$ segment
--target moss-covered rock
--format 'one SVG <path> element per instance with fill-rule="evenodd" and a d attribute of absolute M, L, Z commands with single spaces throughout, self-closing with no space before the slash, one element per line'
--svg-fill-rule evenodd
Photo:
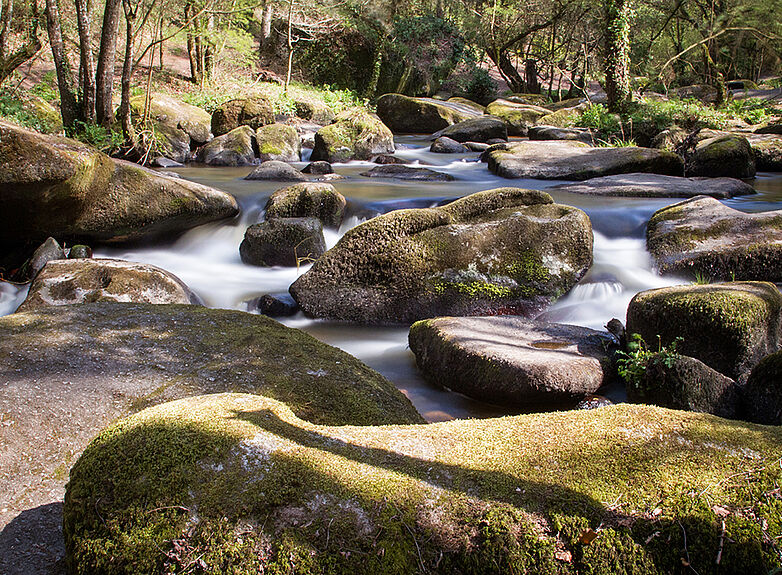
<path fill-rule="evenodd" d="M 463 97 L 451 97 L 446 101 L 452 104 L 456 104 L 469 107 L 473 109 L 477 112 L 481 114 L 485 113 L 486 107 L 476 102 Z"/>
<path fill-rule="evenodd" d="M 536 124 L 540 118 L 549 114 L 550 110 L 538 106 L 521 104 L 502 99 L 498 99 L 488 105 L 485 113 L 503 120 L 507 127 L 507 133 L 512 136 L 526 136 L 530 127 Z"/>
<path fill-rule="evenodd" d="M 749 139 L 755 158 L 757 170 L 778 172 L 782 171 L 782 138 L 770 136 L 754 136 Z"/>
<path fill-rule="evenodd" d="M 117 242 L 150 238 L 182 231 L 207 222 L 235 215 L 239 211 L 236 202 L 230 195 L 199 184 L 169 177 L 128 162 L 114 160 L 86 145 L 64 138 L 43 135 L 0 121 L 0 246 L 7 246 L 28 241 L 41 242 L 50 236 L 69 242 Z"/>
<path fill-rule="evenodd" d="M 748 380 L 742 391 L 743 415 L 747 420 L 768 425 L 782 425 L 782 352 L 776 352 L 762 359 L 752 371 Z"/>
<path fill-rule="evenodd" d="M 257 128 L 256 137 L 260 161 L 275 160 L 287 162 L 295 162 L 301 160 L 301 140 L 298 133 L 294 127 L 282 124 L 271 124 Z"/>
<path fill-rule="evenodd" d="M 664 357 L 659 353 L 652 356 L 646 363 L 642 376 L 638 380 L 626 382 L 628 399 L 633 402 L 649 404 L 676 409 L 708 413 L 732 419 L 741 411 L 739 389 L 734 381 L 698 360 L 687 356 L 670 354 Z"/>
<path fill-rule="evenodd" d="M 497 405 L 515 405 L 528 410 L 572 405 L 615 379 L 616 372 L 609 355 L 616 347 L 609 333 L 576 326 L 528 320 L 511 316 L 498 317 L 447 317 L 418 321 L 410 328 L 409 345 L 416 357 L 417 365 L 430 383 Z"/>
<path fill-rule="evenodd" d="M 599 409 L 481 420 L 463 420 L 425 426 L 321 427 L 298 420 L 283 404 L 255 396 L 227 394 L 184 400 L 149 409 L 102 432 L 72 469 L 66 498 L 64 527 L 69 565 L 73 574 L 138 573 L 181 570 L 197 559 L 205 571 L 334 574 L 503 574 L 512 573 L 613 575 L 619 573 L 657 575 L 688 572 L 690 566 L 702 574 L 768 573 L 781 564 L 774 542 L 782 533 L 782 503 L 775 493 L 782 474 L 777 463 L 782 454 L 782 431 L 705 415 L 623 404 Z"/>
<path fill-rule="evenodd" d="M 251 171 L 244 179 L 247 180 L 257 180 L 287 182 L 302 182 L 307 181 L 307 177 L 301 172 L 293 166 L 285 162 L 276 160 L 268 160 L 263 162 Z"/>
<path fill-rule="evenodd" d="M 686 167 L 686 175 L 691 176 L 718 177 L 750 178 L 754 176 L 756 170 L 754 153 L 748 141 L 745 137 L 733 134 L 704 139 L 698 143 L 693 153 L 687 156 Z"/>
<path fill-rule="evenodd" d="M 249 126 L 253 131 L 267 124 L 271 124 L 275 122 L 273 106 L 269 100 L 260 96 L 249 98 L 243 98 L 227 101 L 217 108 L 212 115 L 211 122 L 211 128 L 214 135 L 219 136 L 226 134 L 241 126 Z"/>
<path fill-rule="evenodd" d="M 503 98 L 511 102 L 527 105 L 544 106 L 549 104 L 549 98 L 545 95 L 541 94 L 521 93 L 513 93 Z"/>
<path fill-rule="evenodd" d="M 54 306 L 104 301 L 161 304 L 201 304 L 200 300 L 179 278 L 163 269 L 151 265 L 112 259 L 62 259 L 49 262 L 35 278 L 30 287 L 27 297 L 18 308 L 18 312 L 29 311 L 45 306 Z"/>
<path fill-rule="evenodd" d="M 676 274 L 694 277 L 698 275 L 715 280 L 760 280 L 782 282 L 782 212 L 777 211 L 749 214 L 730 208 L 713 198 L 700 196 L 657 210 L 647 225 L 647 246 L 659 271 L 664 274 Z"/>
<path fill-rule="evenodd" d="M 540 125 L 552 126 L 562 128 L 574 127 L 581 117 L 587 105 L 581 104 L 573 107 L 560 109 L 540 117 L 537 122 Z"/>
<path fill-rule="evenodd" d="M 678 338 L 682 338 L 676 345 L 677 352 L 698 359 L 710 367 L 740 383 L 744 383 L 753 367 L 764 357 L 779 350 L 782 333 L 782 295 L 774 284 L 762 282 L 735 282 L 737 283 L 674 286 L 640 292 L 630 302 L 627 314 L 627 334 L 637 333 L 651 346 L 669 346 Z"/>
<path fill-rule="evenodd" d="M 681 145 L 690 133 L 686 130 L 677 126 L 673 126 L 657 133 L 652 139 L 650 146 L 654 148 L 669 151 L 673 151 L 680 145 Z"/>
<path fill-rule="evenodd" d="M 434 133 L 452 124 L 484 114 L 472 106 L 456 102 L 445 102 L 428 98 L 414 98 L 398 94 L 386 94 L 379 98 L 377 104 L 377 113 L 383 123 L 395 133 Z"/>
<path fill-rule="evenodd" d="M 262 266 L 295 266 L 312 263 L 326 251 L 322 222 L 314 217 L 299 218 L 273 218 L 249 227 L 240 246 L 240 255 L 243 262 L 251 265 Z"/>
<path fill-rule="evenodd" d="M 224 166 L 239 166 L 252 165 L 256 160 L 256 135 L 254 130 L 248 126 L 241 126 L 229 132 L 215 138 L 199 150 L 197 158 L 199 162 L 209 165 Z"/>
<path fill-rule="evenodd" d="M 478 315 L 488 313 L 532 313 L 569 290 L 591 265 L 592 245 L 591 225 L 587 216 L 578 209 L 556 204 L 547 193 L 513 188 L 501 188 L 471 195 L 443 207 L 401 210 L 382 215 L 352 229 L 307 272 L 291 286 L 291 291 L 304 311 L 314 316 L 368 323 L 402 323 L 442 315 Z"/>
<path fill-rule="evenodd" d="M 149 111 L 149 118 L 163 135 L 185 133 L 188 143 L 194 146 L 206 144 L 212 137 L 211 124 L 212 118 L 210 114 L 202 109 L 180 101 L 166 94 L 155 93 L 150 96 Z M 140 95 L 131 99 L 131 112 L 135 120 L 139 120 L 143 117 L 146 95 Z"/>
<path fill-rule="evenodd" d="M 325 125 L 329 124 L 335 119 L 336 115 L 325 103 L 312 99 L 299 98 L 293 97 L 296 116 L 303 119 L 319 125 Z"/>
<path fill-rule="evenodd" d="M 335 122 L 318 130 L 315 136 L 315 143 L 311 157 L 312 161 L 323 160 L 333 163 L 354 160 L 370 160 L 374 155 L 394 152 L 393 134 L 378 118 L 361 109 L 355 109 L 338 114 Z"/>
<path fill-rule="evenodd" d="M 608 175 L 638 172 L 679 176 L 683 175 L 683 165 L 680 157 L 671 152 L 635 147 L 607 148 L 609 147 L 593 148 L 584 143 L 572 141 L 535 141 L 493 146 L 482 156 L 488 164 L 490 171 L 504 178 L 525 178 L 581 180 Z"/>
<path fill-rule="evenodd" d="M 290 186 L 275 191 L 265 205 L 266 218 L 314 217 L 319 219 L 326 227 L 337 228 L 341 225 L 347 203 L 345 198 L 329 183 L 304 183 Z"/>
<path fill-rule="evenodd" d="M 491 116 L 482 116 L 462 121 L 447 127 L 433 135 L 433 137 L 447 137 L 461 143 L 469 141 L 472 142 L 486 142 L 492 140 L 507 140 L 508 134 L 508 130 L 505 123 L 502 119 Z"/>
<path fill-rule="evenodd" d="M 34 94 L 26 93 L 22 96 L 22 105 L 27 112 L 36 119 L 37 126 L 40 131 L 47 134 L 57 134 L 62 133 L 63 129 L 62 117 L 59 109 L 46 100 Z"/>

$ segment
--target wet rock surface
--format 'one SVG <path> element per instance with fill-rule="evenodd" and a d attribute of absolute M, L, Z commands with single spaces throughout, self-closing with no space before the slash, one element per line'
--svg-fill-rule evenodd
<path fill-rule="evenodd" d="M 741 180 L 733 178 L 688 178 L 655 174 L 633 173 L 615 175 L 589 179 L 580 183 L 555 186 L 552 189 L 574 193 L 602 196 L 637 197 L 694 197 L 700 195 L 704 195 L 722 199 L 755 193 L 754 188 Z"/>

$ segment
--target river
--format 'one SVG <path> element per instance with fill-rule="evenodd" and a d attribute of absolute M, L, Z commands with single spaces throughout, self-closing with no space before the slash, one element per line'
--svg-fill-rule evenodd
<path fill-rule="evenodd" d="M 252 169 L 194 166 L 172 169 L 182 177 L 229 192 L 237 198 L 242 214 L 232 222 L 208 224 L 189 231 L 172 243 L 145 248 L 96 250 L 96 257 L 112 257 L 153 264 L 176 274 L 211 307 L 246 310 L 246 301 L 267 293 L 282 292 L 307 268 L 258 268 L 241 263 L 238 247 L 248 226 L 263 219 L 263 207 L 271 193 L 285 184 L 243 180 Z M 636 292 L 682 282 L 655 274 L 644 241 L 645 224 L 655 211 L 679 199 L 599 198 L 555 191 L 551 193 L 557 202 L 582 208 L 591 218 L 594 231 L 594 260 L 592 268 L 573 290 L 540 316 L 544 319 L 600 329 L 613 316 L 624 320 L 627 304 Z M 327 245 L 331 248 L 345 231 L 372 216 L 405 207 L 427 207 L 479 191 L 505 186 L 545 189 L 564 181 L 508 180 L 494 176 L 477 159 L 478 154 L 433 154 L 428 151 L 429 142 L 422 137 L 397 137 L 397 155 L 455 176 L 456 182 L 432 183 L 369 178 L 358 175 L 374 165 L 366 162 L 333 165 L 336 172 L 345 178 L 331 182 L 348 200 L 348 217 L 339 232 L 326 232 Z M 309 319 L 300 314 L 283 320 L 286 325 L 304 330 L 320 340 L 340 348 L 357 357 L 387 377 L 406 394 L 429 422 L 468 417 L 492 417 L 516 412 L 505 407 L 489 405 L 429 385 L 419 376 L 413 356 L 407 346 L 407 327 L 369 327 Z M 724 201 L 728 206 L 745 211 L 765 211 L 779 208 L 782 201 L 782 174 L 762 173 L 752 182 L 759 194 Z M 0 315 L 12 313 L 26 295 L 26 289 L 0 283 Z"/>

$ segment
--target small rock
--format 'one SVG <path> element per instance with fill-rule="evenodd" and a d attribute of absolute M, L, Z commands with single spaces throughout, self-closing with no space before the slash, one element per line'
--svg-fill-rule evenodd
<path fill-rule="evenodd" d="M 307 177 L 291 165 L 281 161 L 274 160 L 270 160 L 264 162 L 257 167 L 243 179 L 248 180 L 262 180 L 285 181 L 306 181 Z"/>
<path fill-rule="evenodd" d="M 93 258 L 93 252 L 91 248 L 86 245 L 78 244 L 71 247 L 68 253 L 68 259 L 74 259 Z"/>
<path fill-rule="evenodd" d="M 271 317 L 287 317 L 295 315 L 299 309 L 297 304 L 290 294 L 286 292 L 281 293 L 265 294 L 248 302 L 248 311 L 252 312 L 256 311 L 261 314 Z"/>
<path fill-rule="evenodd" d="M 448 137 L 442 136 L 434 141 L 430 147 L 430 151 L 434 153 L 466 153 L 470 151 L 470 149 L 464 145 Z"/>
<path fill-rule="evenodd" d="M 359 175 L 372 178 L 393 178 L 405 180 L 426 181 L 453 181 L 455 178 L 449 174 L 439 172 L 426 168 L 418 168 L 402 165 L 396 165 L 393 164 L 377 166 Z"/>
<path fill-rule="evenodd" d="M 49 261 L 65 259 L 66 255 L 59 243 L 54 238 L 49 237 L 43 244 L 36 249 L 29 262 L 28 267 L 29 271 L 27 275 L 30 279 L 35 278 Z"/>
<path fill-rule="evenodd" d="M 162 168 L 166 168 L 183 167 L 184 164 L 171 159 L 166 157 L 161 156 L 154 159 L 152 163 L 153 166 Z"/>
<path fill-rule="evenodd" d="M 411 161 L 394 155 L 388 154 L 381 154 L 372 158 L 371 161 L 376 164 L 384 165 L 393 164 L 410 164 Z"/>
<path fill-rule="evenodd" d="M 321 220 L 311 218 L 275 218 L 249 227 L 240 246 L 240 255 L 243 262 L 251 265 L 262 266 L 286 266 L 290 267 L 310 263 L 320 257 L 326 250 Z"/>
<path fill-rule="evenodd" d="M 486 142 L 493 139 L 500 139 L 507 140 L 508 132 L 506 125 L 501 119 L 490 116 L 481 116 L 483 117 L 472 118 L 447 127 L 439 132 L 433 134 L 433 138 L 444 136 L 461 143 L 468 141 L 481 142 Z"/>
<path fill-rule="evenodd" d="M 302 169 L 302 173 L 316 175 L 320 175 L 333 174 L 334 172 L 332 165 L 328 162 L 324 161 L 316 161 L 310 163 L 304 168 Z"/>

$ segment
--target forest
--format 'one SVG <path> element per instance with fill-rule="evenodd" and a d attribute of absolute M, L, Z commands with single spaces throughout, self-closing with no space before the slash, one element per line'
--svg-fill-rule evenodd
<path fill-rule="evenodd" d="M 782 22 L 780 0 L 0 0 L 0 575 L 194 574 L 339 575 L 615 575 L 773 575 L 782 573 Z"/>

